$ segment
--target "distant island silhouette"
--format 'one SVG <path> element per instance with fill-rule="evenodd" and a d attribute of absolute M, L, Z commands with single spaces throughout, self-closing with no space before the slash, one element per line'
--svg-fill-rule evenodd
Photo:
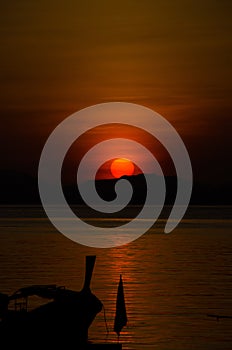
<path fill-rule="evenodd" d="M 41 204 L 38 188 L 37 178 L 25 173 L 15 171 L 3 170 L 0 173 L 0 179 L 1 189 L 0 204 L 4 204 L 8 205 L 13 204 Z M 195 205 L 231 205 L 232 201 L 230 195 L 232 186 L 220 185 L 222 186 L 194 182 L 190 204 Z M 132 185 L 134 190 L 132 199 L 130 204 L 143 204 L 145 200 L 146 188 L 146 182 L 143 174 L 138 174 L 140 175 L 126 176 L 122 177 L 129 180 Z M 96 180 L 95 182 L 97 191 L 102 198 L 109 201 L 115 197 L 114 185 L 118 179 L 106 179 L 104 180 Z M 73 204 L 82 204 L 84 203 L 75 184 L 63 184 L 63 189 L 66 199 Z M 177 180 L 175 176 L 165 176 L 166 188 L 166 198 L 165 205 L 173 204 L 174 200 L 175 200 Z M 151 174 L 147 176 L 156 176 L 158 175 Z"/>

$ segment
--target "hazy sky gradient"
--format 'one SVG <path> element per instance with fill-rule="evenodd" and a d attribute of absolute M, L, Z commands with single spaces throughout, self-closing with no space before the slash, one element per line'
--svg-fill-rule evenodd
<path fill-rule="evenodd" d="M 200 2 L 184 0 L 174 1 L 54 1 L 48 0 L 35 2 L 21 0 L 0 3 L 1 29 L 0 39 L 1 45 L 1 86 L 0 103 L 2 131 L 1 135 L 3 152 L 1 168 L 23 170 L 35 173 L 44 142 L 56 125 L 76 110 L 97 103 L 112 101 L 122 101 L 139 103 L 152 108 L 169 120 L 181 135 L 191 156 L 195 178 L 202 181 L 229 182 L 231 178 L 230 161 L 230 140 L 232 101 L 231 47 L 232 35 L 232 1 L 207 1 Z"/>

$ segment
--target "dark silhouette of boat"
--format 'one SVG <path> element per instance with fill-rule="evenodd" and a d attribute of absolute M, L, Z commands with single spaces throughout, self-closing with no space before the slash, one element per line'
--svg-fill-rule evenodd
<path fill-rule="evenodd" d="M 88 342 L 88 331 L 90 326 L 98 313 L 102 310 L 103 306 L 102 302 L 91 292 L 90 285 L 96 256 L 87 256 L 84 285 L 81 291 L 73 291 L 62 286 L 50 285 L 35 285 L 22 288 L 9 296 L 0 292 L 0 343 L 8 345 L 3 349 L 11 349 L 15 347 L 25 349 L 59 348 L 80 350 L 85 349 L 121 349 L 121 344 L 114 343 L 110 344 L 96 344 Z M 38 306 L 31 310 L 28 309 L 28 299 L 32 296 L 37 296 L 43 298 L 49 299 L 49 302 Z M 10 303 L 14 303 L 14 309 L 9 308 Z"/>

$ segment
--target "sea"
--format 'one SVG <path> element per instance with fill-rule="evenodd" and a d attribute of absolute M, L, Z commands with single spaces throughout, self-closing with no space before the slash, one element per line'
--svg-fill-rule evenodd
<path fill-rule="evenodd" d="M 121 342 L 123 350 L 221 350 L 232 349 L 232 206 L 190 206 L 181 222 L 173 232 L 165 235 L 163 228 L 167 218 L 165 216 L 159 219 L 150 230 L 134 241 L 125 245 L 113 248 L 91 248 L 74 242 L 62 234 L 53 226 L 40 206 L 8 206 L 0 207 L 0 292 L 10 294 L 23 287 L 41 284 L 54 284 L 78 291 L 83 287 L 86 255 L 97 255 L 91 283 L 91 291 L 103 302 L 104 308 L 95 318 L 89 329 L 89 340 L 95 342 Z M 118 338 L 113 329 L 115 316 L 117 291 L 120 275 L 122 276 L 127 316 L 128 321 Z M 98 224 L 103 227 L 114 226 L 115 218 L 98 219 Z M 218 319 L 211 315 L 227 316 Z"/>

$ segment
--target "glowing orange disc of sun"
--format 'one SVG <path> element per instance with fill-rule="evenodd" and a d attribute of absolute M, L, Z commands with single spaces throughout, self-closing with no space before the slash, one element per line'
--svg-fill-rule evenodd
<path fill-rule="evenodd" d="M 120 178 L 120 177 L 125 175 L 129 176 L 134 174 L 134 164 L 129 160 L 125 158 L 118 158 L 112 161 L 110 168 L 112 175 L 116 178 Z"/>

